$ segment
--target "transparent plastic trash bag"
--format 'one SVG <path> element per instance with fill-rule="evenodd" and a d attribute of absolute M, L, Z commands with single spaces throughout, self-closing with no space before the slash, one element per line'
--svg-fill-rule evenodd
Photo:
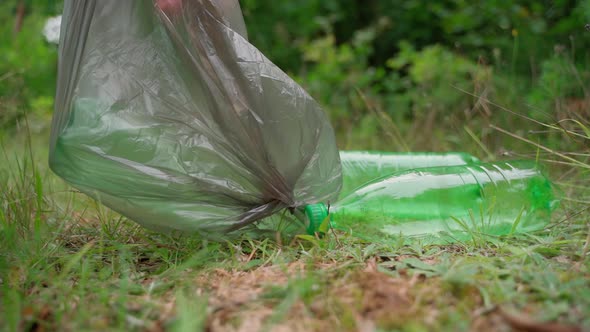
<path fill-rule="evenodd" d="M 208 235 L 226 234 L 287 208 L 291 210 L 309 204 L 336 200 L 341 186 L 340 161 L 332 127 L 317 103 L 298 85 L 248 42 L 238 0 L 176 0 L 177 9 L 163 8 L 154 2 L 142 0 L 66 0 L 59 43 L 58 84 L 50 147 L 50 165 L 53 171 L 75 187 L 109 207 L 148 228 L 163 231 L 199 232 Z"/>

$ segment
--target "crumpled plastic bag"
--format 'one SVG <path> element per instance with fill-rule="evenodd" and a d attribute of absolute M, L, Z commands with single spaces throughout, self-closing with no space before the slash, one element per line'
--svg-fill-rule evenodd
<path fill-rule="evenodd" d="M 199 232 L 205 235 L 224 234 L 250 224 L 285 208 L 294 209 L 307 204 L 335 200 L 341 187 L 341 168 L 333 130 L 326 116 L 315 101 L 297 84 L 248 42 L 245 26 L 237 0 L 178 0 L 178 11 L 166 11 L 156 3 L 143 0 L 66 0 L 60 36 L 57 95 L 52 126 L 49 163 L 53 171 L 72 185 L 107 206 L 146 227 L 161 231 Z"/>

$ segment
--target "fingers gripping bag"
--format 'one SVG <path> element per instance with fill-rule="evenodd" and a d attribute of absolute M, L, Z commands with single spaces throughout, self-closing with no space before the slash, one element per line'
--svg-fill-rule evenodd
<path fill-rule="evenodd" d="M 49 163 L 53 171 L 79 190 L 145 227 L 159 231 L 195 232 L 210 236 L 227 234 L 284 209 L 294 210 L 308 204 L 335 200 L 341 187 L 340 161 L 332 127 L 317 103 L 298 85 L 248 42 L 245 25 L 237 0 L 171 0 L 154 2 L 142 0 L 65 0 L 59 48 L 58 83 L 51 136 Z"/>

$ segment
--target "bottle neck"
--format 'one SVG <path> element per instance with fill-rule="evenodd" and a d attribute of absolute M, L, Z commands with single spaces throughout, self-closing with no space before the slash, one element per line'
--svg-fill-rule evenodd
<path fill-rule="evenodd" d="M 307 234 L 313 235 L 318 232 L 320 232 L 320 227 L 329 215 L 327 206 L 323 203 L 318 203 L 316 204 L 312 204 L 306 205 L 304 209 L 308 221 Z"/>

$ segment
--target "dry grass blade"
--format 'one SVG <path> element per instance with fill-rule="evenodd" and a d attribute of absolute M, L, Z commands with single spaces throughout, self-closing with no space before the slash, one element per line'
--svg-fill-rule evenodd
<path fill-rule="evenodd" d="M 494 125 L 490 125 L 490 127 L 512 137 L 533 145 L 538 148 L 548 152 L 571 162 L 577 166 L 586 169 L 590 169 L 590 165 L 583 163 L 576 159 L 554 150 L 535 142 L 515 134 Z"/>
<path fill-rule="evenodd" d="M 408 145 L 403 138 L 399 129 L 392 120 L 391 117 L 386 114 L 381 110 L 376 107 L 372 106 L 368 101 L 365 95 L 358 89 L 356 89 L 358 95 L 359 95 L 367 109 L 373 112 L 382 120 L 381 125 L 384 130 L 386 135 L 390 137 L 394 142 L 394 143 L 403 148 L 404 151 L 411 151 Z"/>
<path fill-rule="evenodd" d="M 492 160 L 496 159 L 493 153 L 487 148 L 477 136 L 468 126 L 464 126 L 464 129 L 467 133 L 476 143 L 486 154 L 488 159 Z"/>
<path fill-rule="evenodd" d="M 495 107 L 501 110 L 526 120 L 542 126 L 553 130 L 557 130 L 563 132 L 569 136 L 577 136 L 583 138 L 588 139 L 588 137 L 582 134 L 564 129 L 561 125 L 561 123 L 569 119 L 559 121 L 554 125 L 545 123 L 541 121 L 535 119 L 513 111 L 484 97 L 470 92 L 455 86 L 454 87 L 458 90 L 473 97 L 480 99 L 486 103 Z M 579 121 L 573 120 L 574 122 L 579 124 Z"/>

